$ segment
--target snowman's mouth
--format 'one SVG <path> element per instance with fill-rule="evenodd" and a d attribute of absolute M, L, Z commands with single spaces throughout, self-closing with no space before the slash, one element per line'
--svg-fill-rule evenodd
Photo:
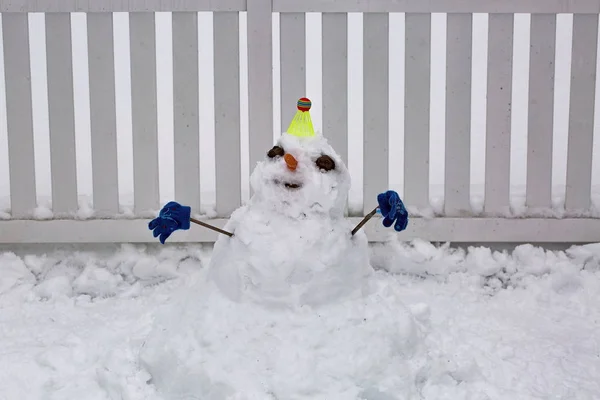
<path fill-rule="evenodd" d="M 280 185 L 283 186 L 288 189 L 293 190 L 298 189 L 302 187 L 302 184 L 293 182 L 284 182 L 276 179 L 273 181 L 276 185 Z"/>

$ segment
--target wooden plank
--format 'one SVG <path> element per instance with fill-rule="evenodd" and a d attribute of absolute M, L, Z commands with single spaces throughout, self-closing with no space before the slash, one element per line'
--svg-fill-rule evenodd
<path fill-rule="evenodd" d="M 113 32 L 113 18 L 111 13 L 87 15 L 89 77 L 91 132 L 92 159 L 93 199 L 93 208 L 100 215 L 111 215 L 119 212 L 117 157 L 115 83 Z"/>
<path fill-rule="evenodd" d="M 273 0 L 273 11 L 282 13 L 293 12 L 351 12 L 370 13 L 393 12 L 418 13 L 588 13 L 595 14 L 600 13 L 600 0 L 595 0 L 511 0 L 463 0 L 459 1 L 451 0 L 431 0 L 425 1 L 403 0 L 355 0 L 349 1 L 327 0 Z"/>
<path fill-rule="evenodd" d="M 380 218 L 375 217 L 362 228 L 371 242 L 383 242 L 391 240 L 409 241 L 416 239 L 435 242 L 475 243 L 600 243 L 600 219 L 592 218 L 567 218 L 563 219 L 541 218 L 440 218 L 429 219 L 414 217 L 410 221 L 408 230 L 398 233 L 391 228 L 382 227 Z M 43 243 L 159 243 L 147 228 L 148 220 L 144 219 L 127 220 L 123 219 L 116 220 L 97 219 L 84 221 L 74 220 L 50 220 L 46 221 L 24 220 L 0 221 L 0 244 Z M 174 232 L 166 243 L 188 243 L 213 242 L 222 234 L 196 226 L 195 229 Z M 227 219 L 213 219 L 205 221 L 222 229 L 227 222 Z M 352 226 L 358 224 L 360 218 L 348 218 Z"/>
<path fill-rule="evenodd" d="M 241 205 L 241 170 L 240 125 L 240 83 L 239 46 L 239 14 L 235 12 L 229 13 L 222 12 L 214 14 L 214 73 L 215 113 L 216 207 L 217 216 L 228 216 Z"/>
<path fill-rule="evenodd" d="M 73 78 L 71 28 L 71 16 L 67 13 L 47 13 L 45 17 L 46 39 L 48 95 L 51 170 L 52 198 L 52 207 L 55 217 L 78 211 L 76 160 Z"/>
<path fill-rule="evenodd" d="M 137 0 L 133 1 L 121 0 L 86 1 L 76 0 L 56 0 L 50 1 L 28 0 L 0 0 L 0 13 L 43 12 L 84 12 L 88 13 L 105 12 L 191 12 L 214 11 L 245 11 L 247 0 L 179 0 L 175 1 L 155 0 Z"/>
<path fill-rule="evenodd" d="M 189 206 L 197 213 L 200 208 L 200 176 L 199 153 L 199 85 L 198 68 L 199 64 L 198 53 L 198 28 L 197 13 L 172 13 L 173 68 L 174 129 L 174 142 L 175 200 Z"/>
<path fill-rule="evenodd" d="M 338 153 L 346 165 L 348 164 L 348 18 L 346 13 L 330 13 L 322 16 L 322 59 L 323 113 L 323 133 L 331 145 Z"/>
<path fill-rule="evenodd" d="M 589 209 L 591 201 L 592 156 L 594 129 L 594 119 L 596 76 L 597 41 L 598 29 L 598 15 L 573 15 L 573 44 L 572 49 L 569 124 L 565 208 L 570 209 Z"/>
<path fill-rule="evenodd" d="M 551 207 L 552 163 L 554 88 L 556 15 L 540 14 L 531 16 L 531 31 L 529 85 L 528 136 L 526 204 L 531 207 Z"/>
<path fill-rule="evenodd" d="M 247 23 L 248 83 L 249 141 L 249 172 L 253 171 L 257 163 L 265 158 L 267 151 L 272 147 L 273 137 L 273 54 L 273 45 L 271 0 L 255 0 L 248 3 Z"/>
<path fill-rule="evenodd" d="M 377 195 L 388 189 L 389 181 L 389 167 L 388 163 L 389 141 L 389 122 L 388 117 L 389 97 L 389 15 L 385 13 L 364 14 L 363 31 L 363 41 L 364 45 L 363 56 L 363 96 L 364 100 L 363 113 L 363 143 L 363 169 L 364 173 L 363 194 L 363 213 L 367 215 L 377 204 Z"/>
<path fill-rule="evenodd" d="M 306 76 L 305 15 L 302 13 L 289 13 L 280 15 L 280 40 L 281 110 L 281 131 L 285 133 L 297 110 L 296 105 L 299 98 L 306 96 Z"/>
<path fill-rule="evenodd" d="M 510 208 L 510 166 L 512 83 L 513 35 L 514 16 L 510 14 L 493 14 L 489 16 L 488 47 L 488 58 L 486 140 L 485 195 L 484 212 L 489 213 L 502 213 Z"/>
<path fill-rule="evenodd" d="M 2 14 L 2 20 L 6 98 L 7 130 L 11 208 L 12 218 L 20 218 L 30 215 L 36 206 L 36 191 L 33 120 L 29 45 L 28 14 Z"/>
<path fill-rule="evenodd" d="M 156 58 L 155 21 L 154 13 L 129 13 L 129 19 L 130 35 L 131 83 L 133 154 L 134 202 L 136 212 L 141 212 L 159 209 L 159 191 L 157 103 Z"/>
<path fill-rule="evenodd" d="M 444 211 L 447 216 L 455 216 L 469 214 L 471 210 L 470 203 L 470 135 L 471 113 L 471 62 L 472 40 L 472 14 L 452 14 L 447 16 L 446 85 L 446 120 L 445 153 L 445 178 Z"/>
<path fill-rule="evenodd" d="M 404 147 L 404 190 L 403 199 L 406 205 L 421 208 L 429 207 L 429 156 L 430 134 L 430 88 L 431 56 L 431 14 L 406 14 L 405 22 L 405 90 Z"/>

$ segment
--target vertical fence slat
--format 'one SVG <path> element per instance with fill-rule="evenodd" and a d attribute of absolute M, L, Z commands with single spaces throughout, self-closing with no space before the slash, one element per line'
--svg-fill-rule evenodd
<path fill-rule="evenodd" d="M 344 163 L 348 164 L 348 72 L 347 27 L 347 13 L 324 13 L 322 17 L 322 52 L 323 118 L 323 133 L 328 139 L 331 145 L 340 155 Z"/>
<path fill-rule="evenodd" d="M 174 133 L 175 172 L 175 197 L 178 201 L 188 205 L 198 212 L 200 208 L 200 177 L 199 154 L 199 115 L 198 36 L 198 13 L 174 12 L 172 16 L 173 68 Z"/>
<path fill-rule="evenodd" d="M 11 209 L 13 218 L 28 217 L 36 206 L 36 191 L 35 176 L 31 82 L 29 46 L 28 14 L 10 14 L 2 13 L 2 21 L 4 52 L 7 121 Z"/>
<path fill-rule="evenodd" d="M 281 132 L 285 132 L 297 110 L 296 103 L 299 98 L 306 96 L 306 72 L 305 21 L 305 13 L 282 13 L 280 16 L 280 39 L 281 79 Z"/>
<path fill-rule="evenodd" d="M 113 27 L 113 13 L 88 13 L 87 18 L 88 46 L 91 133 L 92 157 L 93 201 L 95 210 L 99 216 L 119 213 L 117 157 L 115 83 L 114 58 Z"/>
<path fill-rule="evenodd" d="M 528 137 L 526 193 L 526 202 L 529 207 L 551 207 L 552 166 L 553 124 L 554 83 L 555 65 L 555 46 L 556 14 L 532 14 L 531 19 L 530 60 L 529 82 Z"/>
<path fill-rule="evenodd" d="M 131 68 L 131 81 L 133 156 L 134 200 L 136 212 L 159 209 L 159 174 L 158 170 L 157 109 L 156 56 L 155 29 L 155 20 L 154 13 L 144 13 L 129 13 Z"/>
<path fill-rule="evenodd" d="M 239 12 L 219 12 L 214 14 L 214 32 L 215 126 L 216 170 L 216 209 L 218 216 L 227 217 L 237 208 L 241 205 L 241 165 L 240 142 L 240 97 L 239 34 Z"/>
<path fill-rule="evenodd" d="M 430 125 L 430 75 L 431 67 L 430 63 L 431 41 L 431 14 L 409 14 L 405 18 L 405 100 L 404 143 L 404 193 L 403 197 L 407 205 L 424 208 L 429 206 L 429 159 Z"/>
<path fill-rule="evenodd" d="M 569 129 L 565 205 L 567 209 L 588 209 L 591 201 L 591 185 L 594 117 L 598 21 L 598 14 L 575 14 L 573 18 L 573 38 L 571 72 L 571 86 L 569 118 Z"/>
<path fill-rule="evenodd" d="M 514 18 L 513 14 L 489 14 L 488 57 L 486 140 L 485 197 L 484 209 L 486 213 L 500 213 L 510 207 L 510 156 L 511 134 L 512 71 L 513 49 L 513 32 Z"/>
<path fill-rule="evenodd" d="M 50 146 L 51 168 L 52 208 L 55 216 L 76 212 L 78 208 L 77 193 L 76 154 L 73 81 L 71 30 L 71 17 L 69 13 L 45 13 L 48 96 Z"/>
<path fill-rule="evenodd" d="M 388 155 L 389 147 L 388 127 L 389 81 L 389 67 L 388 63 L 389 53 L 389 15 L 385 13 L 365 13 L 363 27 L 364 42 L 363 65 L 363 75 L 364 85 L 363 94 L 364 100 L 363 113 L 363 143 L 363 165 L 364 176 L 363 185 L 363 213 L 369 213 L 377 204 L 377 194 L 388 189 L 389 181 Z"/>
<path fill-rule="evenodd" d="M 250 167 L 248 171 L 252 172 L 257 162 L 262 160 L 272 145 L 273 137 L 273 56 L 272 19 L 271 0 L 255 0 L 248 3 L 247 24 L 248 46 L 248 102 L 249 124 L 249 157 Z"/>
<path fill-rule="evenodd" d="M 445 160 L 445 180 L 444 211 L 447 216 L 468 214 L 470 210 L 470 153 L 471 83 L 472 19 L 472 14 L 448 14 L 447 19 L 446 111 Z"/>

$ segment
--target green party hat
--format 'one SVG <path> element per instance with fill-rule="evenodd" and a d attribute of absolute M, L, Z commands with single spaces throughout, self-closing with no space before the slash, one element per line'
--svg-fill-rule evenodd
<path fill-rule="evenodd" d="M 303 97 L 298 100 L 297 105 L 298 110 L 295 115 L 290 124 L 287 130 L 287 133 L 298 137 L 310 137 L 315 136 L 314 130 L 311 117 L 309 111 L 311 107 L 311 101 L 307 98 Z"/>

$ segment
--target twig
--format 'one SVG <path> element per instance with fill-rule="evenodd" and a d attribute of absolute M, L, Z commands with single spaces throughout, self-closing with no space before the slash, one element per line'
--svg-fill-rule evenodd
<path fill-rule="evenodd" d="M 190 221 L 194 223 L 202 226 L 220 233 L 227 235 L 227 236 L 232 237 L 233 235 L 234 234 L 221 229 L 214 226 L 201 221 L 190 217 Z"/>
<path fill-rule="evenodd" d="M 363 226 L 377 213 L 378 207 L 375 207 L 371 212 L 364 217 L 352 231 L 352 235 L 353 235 Z"/>

